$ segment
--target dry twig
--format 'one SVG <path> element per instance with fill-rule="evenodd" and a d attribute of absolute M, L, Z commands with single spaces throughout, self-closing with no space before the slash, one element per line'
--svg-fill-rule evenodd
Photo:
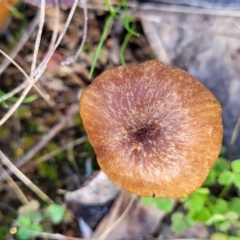
<path fill-rule="evenodd" d="M 125 210 L 124 211 L 116 221 L 107 229 L 105 231 L 100 237 L 98 237 L 99 240 L 104 239 L 106 239 L 107 235 L 119 225 L 120 223 L 126 216 L 130 210 L 135 200 L 138 196 L 133 194 L 132 194 L 131 198 Z"/>
<path fill-rule="evenodd" d="M 87 8 L 86 0 L 81 0 L 83 8 L 84 16 L 84 22 L 83 35 L 81 43 L 79 48 L 76 54 L 74 55 L 76 56 L 71 56 L 66 59 L 66 60 L 62 62 L 62 65 L 67 65 L 71 64 L 76 61 L 79 55 L 82 51 L 84 45 L 86 41 L 87 35 L 87 23 L 88 19 Z"/>
<path fill-rule="evenodd" d="M 240 128 L 240 118 L 238 118 L 238 120 L 234 128 L 231 139 L 230 148 L 229 159 L 232 159 L 232 150 L 236 142 L 237 138 Z"/>
<path fill-rule="evenodd" d="M 23 205 L 30 203 L 29 202 L 28 200 L 22 191 L 18 186 L 16 183 L 7 172 L 0 164 L 0 169 L 6 176 L 6 180 L 8 184 L 16 194 L 21 202 L 22 202 Z"/>
<path fill-rule="evenodd" d="M 19 170 L 12 163 L 0 149 L 0 154 L 1 160 L 11 171 L 12 172 L 27 186 L 44 201 L 48 203 L 48 204 L 52 204 L 53 202 L 46 194 L 31 181 Z"/>
<path fill-rule="evenodd" d="M 87 140 L 87 137 L 85 136 L 82 137 L 77 139 L 73 141 L 68 143 L 61 147 L 51 152 L 46 154 L 35 160 L 33 160 L 33 164 L 36 165 L 41 163 L 51 158 L 64 151 L 68 150 L 68 149 L 77 145 L 81 144 Z"/>
<path fill-rule="evenodd" d="M 55 11 L 54 17 L 55 15 L 54 22 L 54 26 L 53 33 L 51 38 L 51 42 L 50 43 L 48 52 L 49 52 L 53 49 L 57 39 L 58 29 L 59 29 L 60 13 L 59 4 L 59 0 L 54 0 L 55 8 L 54 7 Z"/>
<path fill-rule="evenodd" d="M 15 46 L 11 53 L 9 55 L 10 59 L 14 59 L 18 53 L 26 43 L 33 32 L 36 28 L 37 25 L 39 21 L 39 12 L 40 14 L 39 10 L 36 14 L 36 15 L 29 26 L 25 31 L 23 35 L 16 45 Z M 0 69 L 0 75 L 1 75 L 11 62 L 8 58 L 6 58 L 1 62 Z M 16 92 L 14 93 L 8 97 L 7 98 L 11 97 L 12 96 L 18 92 Z M 20 88 L 19 92 L 21 90 Z M 10 94 L 9 92 L 8 94 Z"/>

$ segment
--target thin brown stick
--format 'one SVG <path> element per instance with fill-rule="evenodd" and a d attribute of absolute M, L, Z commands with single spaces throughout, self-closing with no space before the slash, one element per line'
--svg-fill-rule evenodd
<path fill-rule="evenodd" d="M 29 82 L 29 86 L 28 84 L 22 94 L 18 100 L 9 110 L 0 121 L 0 126 L 4 124 L 8 119 L 16 110 L 22 102 L 27 95 L 31 88 L 34 84 L 34 82 L 29 77 L 23 69 L 12 59 L 11 58 L 11 62 L 15 64 L 15 65 L 24 75 L 28 80 Z M 0 48 L 0 53 L 4 55 L 5 57 L 9 58 L 8 55 L 6 55 Z"/>
<path fill-rule="evenodd" d="M 20 97 L 17 101 L 4 116 L 1 120 L 0 122 L 0 126 L 4 124 L 12 115 L 17 109 L 21 104 L 23 100 L 24 100 L 34 84 L 34 81 L 30 80 L 29 80 L 30 82 L 26 87 Z"/>
<path fill-rule="evenodd" d="M 88 18 L 87 5 L 86 0 L 82 0 L 81 2 L 82 2 L 84 17 L 84 20 L 83 35 L 81 43 L 79 48 L 76 54 L 74 55 L 76 56 L 71 56 L 66 59 L 66 60 L 62 62 L 62 65 L 67 65 L 71 64 L 76 61 L 78 57 L 81 52 L 86 41 L 87 35 L 87 26 Z"/>
<path fill-rule="evenodd" d="M 133 195 L 132 196 L 125 210 L 124 211 L 116 221 L 107 229 L 105 231 L 100 237 L 98 237 L 99 240 L 104 239 L 106 239 L 107 235 L 119 225 L 121 221 L 125 218 L 128 213 L 133 205 L 133 204 L 135 200 L 135 199 L 139 196 L 131 194 Z"/>
<path fill-rule="evenodd" d="M 28 204 L 29 202 L 28 200 L 22 191 L 18 186 L 16 183 L 7 172 L 0 164 L 0 169 L 6 176 L 6 180 L 8 184 L 15 193 L 16 195 L 19 199 L 23 205 Z"/>
<path fill-rule="evenodd" d="M 4 163 L 11 171 L 12 172 L 27 186 L 37 195 L 44 201 L 48 203 L 48 204 L 52 204 L 54 202 L 39 188 L 30 180 L 19 170 L 15 166 L 6 156 L 0 149 L 0 155 L 2 163 Z"/>
<path fill-rule="evenodd" d="M 19 92 L 27 86 L 28 82 L 27 80 L 25 81 L 18 86 L 8 93 L 7 93 L 1 97 L 0 98 L 0 102 L 4 101 L 13 96 Z M 6 57 L 5 59 L 7 59 Z M 10 60 L 9 62 L 11 62 Z"/>
<path fill-rule="evenodd" d="M 34 75 L 36 79 L 40 78 L 43 73 L 45 70 L 49 61 L 51 58 L 53 54 L 59 45 L 62 39 L 65 34 L 68 27 L 72 18 L 76 8 L 78 4 L 78 0 L 74 0 L 74 2 L 71 9 L 67 19 L 63 28 L 59 36 L 55 45 L 52 50 L 48 53 L 47 54 L 42 62 L 40 63 L 35 72 L 35 75 Z"/>
<path fill-rule="evenodd" d="M 30 83 L 44 100 L 51 106 L 54 104 L 49 101 L 49 100 L 35 84 L 32 80 L 27 74 L 23 68 L 14 60 L 10 58 L 10 56 L 0 49 L 0 53 L 5 56 L 6 60 L 7 59 L 18 68 L 18 69 L 25 77 L 26 79 L 27 80 L 20 85 L 19 86 L 21 87 L 18 87 L 14 90 L 18 89 L 19 91 L 26 87 L 28 87 L 28 83 Z M 26 96 L 28 92 L 27 93 L 23 93 L 26 91 L 25 89 L 21 96 L 18 100 L 4 117 L 1 119 L 0 124 L 1 125 L 9 118 L 21 103 L 22 102 L 22 98 L 24 99 Z M 7 94 L 0 98 L 0 102 L 7 100 L 6 99 Z M 8 96 L 7 99 L 9 96 L 8 94 Z M 15 92 L 16 94 L 16 91 Z"/>
<path fill-rule="evenodd" d="M 44 155 L 37 159 L 32 161 L 34 165 L 36 165 L 48 160 L 49 159 L 64 151 L 68 150 L 68 149 L 77 145 L 81 144 L 87 140 L 87 137 L 85 136 L 80 138 L 79 138 L 71 142 L 70 142 L 63 146 L 51 152 Z"/>
<path fill-rule="evenodd" d="M 66 74 L 76 83 L 83 88 L 87 87 L 86 86 L 85 82 L 80 78 L 79 77 L 77 74 L 75 74 L 71 68 L 67 66 L 61 66 L 61 68 L 62 72 Z"/>
<path fill-rule="evenodd" d="M 40 14 L 39 19 L 39 23 L 37 35 L 35 42 L 34 50 L 33 55 L 33 57 L 31 67 L 30 77 L 33 81 L 35 78 L 35 73 L 37 58 L 38 53 L 40 45 L 42 33 L 45 19 L 45 0 L 41 0 Z"/>
<path fill-rule="evenodd" d="M 15 58 L 18 53 L 26 43 L 33 32 L 36 28 L 37 25 L 39 21 L 39 15 L 40 11 L 39 10 L 36 14 L 36 15 L 28 27 L 24 32 L 24 33 L 21 38 L 15 46 L 14 48 L 9 55 L 10 58 L 13 59 Z M 0 69 L 0 76 L 4 71 L 4 70 L 8 67 L 11 62 L 9 59 L 5 59 L 1 62 Z M 8 97 L 10 97 L 17 93 L 17 92 L 12 95 Z M 9 92 L 8 94 L 10 94 Z"/>
<path fill-rule="evenodd" d="M 59 4 L 59 0 L 54 0 L 54 5 L 55 5 L 54 7 L 55 11 L 54 26 L 53 33 L 51 38 L 51 42 L 50 43 L 48 52 L 49 52 L 53 49 L 57 39 L 57 36 L 59 27 L 60 15 Z"/>
<path fill-rule="evenodd" d="M 230 148 L 229 159 L 232 159 L 232 154 L 233 148 L 236 142 L 240 128 L 240 118 L 238 118 L 238 120 L 234 128 L 232 135 L 230 144 Z"/>

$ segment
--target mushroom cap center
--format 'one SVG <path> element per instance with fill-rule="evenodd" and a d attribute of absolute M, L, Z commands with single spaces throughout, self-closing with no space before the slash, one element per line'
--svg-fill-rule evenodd
<path fill-rule="evenodd" d="M 135 141 L 139 143 L 143 144 L 154 138 L 157 133 L 157 130 L 155 124 L 141 124 L 133 127 L 131 127 L 127 130 L 129 134 L 129 137 L 130 141 Z"/>

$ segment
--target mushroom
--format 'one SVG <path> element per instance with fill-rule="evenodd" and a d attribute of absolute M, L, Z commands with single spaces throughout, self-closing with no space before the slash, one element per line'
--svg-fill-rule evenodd
<path fill-rule="evenodd" d="M 209 90 L 186 72 L 175 67 L 169 67 L 156 60 L 152 60 L 144 63 L 125 67 L 117 67 L 106 71 L 99 75 L 83 92 L 80 99 L 80 114 L 90 142 L 94 148 L 100 167 L 112 181 L 125 189 L 138 195 L 162 198 L 168 197 L 177 198 L 187 196 L 201 186 L 207 177 L 219 154 L 222 142 L 223 131 L 220 104 Z"/>

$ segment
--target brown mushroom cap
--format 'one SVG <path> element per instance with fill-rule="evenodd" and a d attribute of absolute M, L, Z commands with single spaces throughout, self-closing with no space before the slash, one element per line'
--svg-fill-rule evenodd
<path fill-rule="evenodd" d="M 223 131 L 221 113 L 221 106 L 212 93 L 199 82 L 183 70 L 173 67 L 169 67 L 156 60 L 152 60 L 144 63 L 125 67 L 118 67 L 105 71 L 94 80 L 92 84 L 83 91 L 80 101 L 80 111 L 85 129 L 96 154 L 99 165 L 109 178 L 114 182 L 127 190 L 142 196 L 168 197 L 179 198 L 189 194 L 201 186 L 209 173 L 219 154 L 222 142 Z"/>

